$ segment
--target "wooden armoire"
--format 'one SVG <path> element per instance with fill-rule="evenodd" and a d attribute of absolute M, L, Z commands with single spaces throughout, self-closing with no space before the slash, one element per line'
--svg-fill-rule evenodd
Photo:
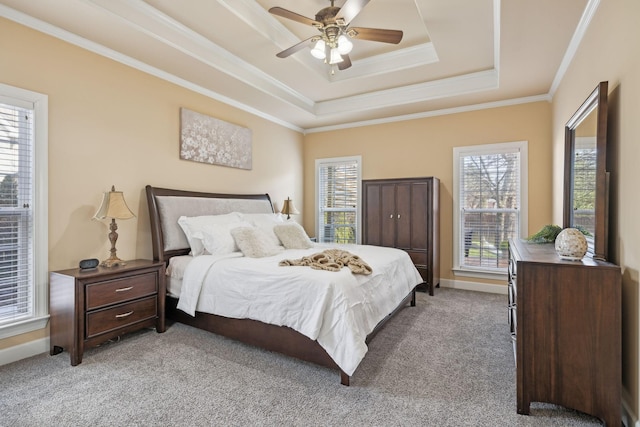
<path fill-rule="evenodd" d="M 416 266 L 424 281 L 417 290 L 428 291 L 430 295 L 434 295 L 434 288 L 439 286 L 440 275 L 439 270 L 440 259 L 439 228 L 439 179 L 434 177 L 383 179 L 363 180 L 363 244 L 398 248 L 406 251 Z"/>

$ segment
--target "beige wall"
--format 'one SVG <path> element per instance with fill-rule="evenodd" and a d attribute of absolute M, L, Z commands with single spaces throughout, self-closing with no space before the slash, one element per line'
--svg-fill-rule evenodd
<path fill-rule="evenodd" d="M 304 161 L 305 195 L 304 212 L 313 212 L 314 208 L 315 159 L 331 157 L 362 155 L 362 179 L 435 176 L 440 178 L 441 228 L 441 278 L 454 280 L 452 269 L 453 250 L 452 245 L 453 219 L 453 147 L 528 140 L 529 164 L 529 230 L 531 234 L 551 221 L 551 105 L 545 101 L 534 103 L 385 124 L 307 135 L 305 139 Z M 310 231 L 314 229 L 314 218 L 305 214 L 304 221 L 305 228 Z M 485 280 L 474 279 L 479 282 L 497 283 Z"/>
<path fill-rule="evenodd" d="M 49 98 L 49 270 L 76 267 L 80 259 L 93 257 L 103 259 L 109 257 L 108 222 L 90 220 L 101 202 L 101 193 L 114 185 L 122 192 L 137 218 L 118 222 L 118 256 L 123 259 L 152 258 L 148 213 L 144 191 L 145 185 L 211 191 L 269 193 L 278 207 L 287 196 L 302 200 L 302 177 L 303 135 L 113 61 L 0 18 L 0 82 L 46 94 Z M 179 160 L 179 107 L 184 107 L 252 129 L 253 169 L 250 171 Z M 43 330 L 1 341 L 0 349 L 43 337 Z"/>
<path fill-rule="evenodd" d="M 303 223 L 310 233 L 313 229 L 314 162 L 316 158 L 362 154 L 364 179 L 436 175 L 441 178 L 442 226 L 442 276 L 451 278 L 452 148 L 456 146 L 523 140 L 529 140 L 529 233 L 549 222 L 562 222 L 563 124 L 600 80 L 610 81 L 610 136 L 613 142 L 611 258 L 623 268 L 623 394 L 635 419 L 640 406 L 638 352 L 640 294 L 638 287 L 640 221 L 636 220 L 640 207 L 637 187 L 640 171 L 636 164 L 640 156 L 640 131 L 637 125 L 640 110 L 640 28 L 635 24 L 640 14 L 640 3 L 635 0 L 606 0 L 600 4 L 593 21 L 550 106 L 544 102 L 303 136 L 287 129 L 0 18 L 0 81 L 49 95 L 49 229 L 50 269 L 68 268 L 87 257 L 107 258 L 108 253 L 107 224 L 89 220 L 100 202 L 100 193 L 113 184 L 124 193 L 137 218 L 119 223 L 118 253 L 122 258 L 151 257 L 149 227 L 143 193 L 144 185 L 226 191 L 269 192 L 277 203 L 287 196 L 303 201 Z M 178 160 L 178 108 L 183 106 L 253 129 L 254 170 L 245 171 Z M 45 330 L 0 341 L 0 349 L 47 336 Z M 283 164 L 290 165 L 284 174 L 280 172 Z"/>
<path fill-rule="evenodd" d="M 637 186 L 640 181 L 640 169 L 637 164 L 640 157 L 640 129 L 637 124 L 640 113 L 640 27 L 637 22 L 640 17 L 640 2 L 633 0 L 608 0 L 601 1 L 591 24 L 553 100 L 553 130 L 554 178 L 553 217 L 558 224 L 562 221 L 563 132 L 564 124 L 600 81 L 609 81 L 609 111 L 608 132 L 610 148 L 609 159 L 611 176 L 610 235 L 609 253 L 611 261 L 621 266 L 623 275 L 622 304 L 623 374 L 623 396 L 628 405 L 632 418 L 637 419 L 640 407 L 638 345 L 640 333 L 638 311 L 640 307 L 640 297 L 638 272 L 640 268 L 640 222 L 637 217 L 640 210 L 640 198 Z"/>

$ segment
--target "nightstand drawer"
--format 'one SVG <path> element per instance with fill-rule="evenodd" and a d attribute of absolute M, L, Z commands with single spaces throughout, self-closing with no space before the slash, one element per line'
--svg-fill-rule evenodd
<path fill-rule="evenodd" d="M 86 324 L 86 338 L 89 338 L 151 318 L 157 317 L 157 299 L 155 295 L 138 301 L 123 304 L 113 307 L 88 313 Z"/>
<path fill-rule="evenodd" d="M 147 273 L 108 281 L 95 283 L 87 285 L 86 290 L 86 309 L 89 310 L 130 300 L 157 293 L 157 276 L 155 272 Z"/>

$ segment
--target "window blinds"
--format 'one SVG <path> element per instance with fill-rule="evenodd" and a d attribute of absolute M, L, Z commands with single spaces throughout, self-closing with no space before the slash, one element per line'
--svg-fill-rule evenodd
<path fill-rule="evenodd" d="M 345 160 L 343 161 L 335 161 L 321 162 L 318 167 L 318 193 L 319 215 L 319 230 L 318 241 L 333 243 L 357 243 L 357 210 L 359 186 L 359 162 L 355 160 Z"/>
<path fill-rule="evenodd" d="M 33 215 L 32 206 L 34 129 L 33 124 L 34 110 L 32 106 L 17 102 L 7 102 L 3 97 L 0 101 L 0 325 L 33 315 Z"/>
<path fill-rule="evenodd" d="M 477 268 L 506 268 L 508 260 L 508 239 L 518 237 L 520 204 L 520 152 L 516 148 L 497 152 L 468 152 L 460 157 L 460 174 L 461 190 L 459 194 L 461 242 L 459 246 L 461 251 L 460 258 L 462 266 Z"/>

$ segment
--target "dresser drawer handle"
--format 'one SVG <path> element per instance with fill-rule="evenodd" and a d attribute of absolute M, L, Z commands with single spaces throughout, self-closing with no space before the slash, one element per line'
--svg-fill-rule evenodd
<path fill-rule="evenodd" d="M 132 287 L 134 286 L 129 286 L 131 287 L 120 288 L 115 290 L 115 292 L 123 292 L 128 291 L 134 288 Z"/>
<path fill-rule="evenodd" d="M 124 318 L 129 316 L 133 314 L 134 312 L 133 310 L 126 313 L 120 314 L 115 315 L 115 318 Z"/>

